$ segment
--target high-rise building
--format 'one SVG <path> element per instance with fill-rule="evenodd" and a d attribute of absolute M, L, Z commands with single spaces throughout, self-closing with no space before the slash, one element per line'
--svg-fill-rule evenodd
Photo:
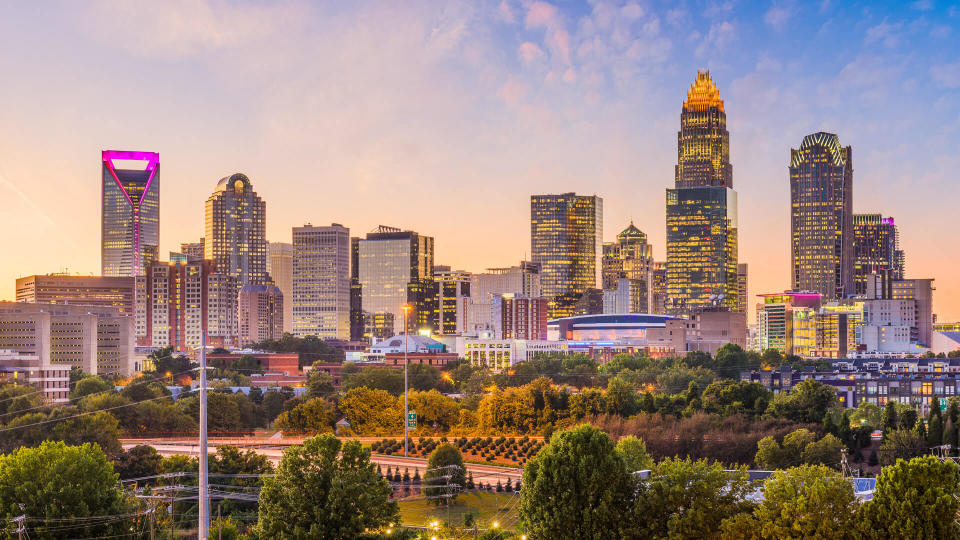
<path fill-rule="evenodd" d="M 681 113 L 681 128 L 678 134 L 678 161 L 675 171 L 675 187 L 666 191 L 667 267 L 667 288 L 666 311 L 673 314 L 688 314 L 704 309 L 721 309 L 734 310 L 739 306 L 737 271 L 738 241 L 737 193 L 733 190 L 732 167 L 729 160 L 729 142 L 724 105 L 717 88 L 708 71 L 700 71 L 688 91 Z"/>
<path fill-rule="evenodd" d="M 278 340 L 282 337 L 283 317 L 283 305 L 285 300 L 279 288 L 271 285 L 244 285 L 238 295 L 238 321 L 239 343 L 243 346 L 268 340 Z"/>
<path fill-rule="evenodd" d="M 469 325 L 469 311 L 471 276 L 469 272 L 453 270 L 448 266 L 435 266 L 433 270 L 434 285 L 436 289 L 435 320 L 434 326 L 438 335 L 461 335 L 465 333 Z"/>
<path fill-rule="evenodd" d="M 653 265 L 652 246 L 647 243 L 647 235 L 631 224 L 617 235 L 617 241 L 603 244 L 602 270 L 602 287 L 604 291 L 618 290 L 620 280 L 624 279 L 628 280 L 629 313 L 650 313 L 652 309 L 650 292 L 653 279 Z M 608 312 L 606 306 L 603 312 Z M 611 313 L 621 313 L 619 310 Z"/>
<path fill-rule="evenodd" d="M 746 313 L 747 308 L 748 290 L 748 267 L 747 263 L 738 263 L 737 270 L 738 296 L 738 303 L 736 308 L 734 311 L 741 313 Z"/>
<path fill-rule="evenodd" d="M 502 334 L 502 313 L 500 297 L 507 294 L 534 298 L 541 297 L 540 276 L 540 266 L 528 261 L 521 261 L 519 265 L 499 268 L 489 268 L 484 272 L 471 274 L 470 296 L 467 333 L 471 335 L 486 335 L 493 336 Z"/>
<path fill-rule="evenodd" d="M 116 374 L 122 376 L 130 376 L 135 372 L 134 353 L 135 340 L 132 314 L 120 314 L 118 307 L 107 306 L 73 305 L 15 302 L 0 302 L 0 350 L 11 350 L 21 354 L 36 356 L 41 366 L 62 366 L 77 367 L 90 374 Z"/>
<path fill-rule="evenodd" d="M 655 261 L 653 265 L 652 275 L 651 296 L 651 314 L 667 314 L 667 263 L 664 261 Z"/>
<path fill-rule="evenodd" d="M 794 311 L 799 308 L 815 310 L 820 308 L 822 297 L 819 293 L 803 291 L 787 291 L 783 293 L 757 295 L 763 299 L 762 303 L 757 304 L 757 314 L 760 350 L 772 349 L 784 354 L 794 354 L 794 342 L 793 333 Z"/>
<path fill-rule="evenodd" d="M 549 299 L 549 317 L 554 318 L 574 315 L 578 301 L 588 290 L 597 288 L 601 272 L 603 211 L 602 198 L 595 196 L 578 196 L 572 192 L 558 195 L 531 195 L 531 227 L 532 261 L 541 267 L 540 279 L 542 295 Z"/>
<path fill-rule="evenodd" d="M 265 235 L 265 203 L 253 190 L 248 176 L 238 173 L 221 179 L 212 195 L 206 201 L 205 216 L 204 259 L 214 262 L 216 272 L 237 278 L 239 286 L 250 284 L 270 284 L 271 280 L 266 270 L 267 250 Z"/>
<path fill-rule="evenodd" d="M 157 259 L 159 246 L 159 154 L 148 152 L 105 150 L 102 155 L 101 272 L 102 276 L 142 276 L 146 265 Z M 122 168 L 131 162 L 143 162 L 143 168 Z"/>
<path fill-rule="evenodd" d="M 370 326 L 362 322 L 366 318 L 373 318 L 384 322 L 389 319 L 381 314 L 391 313 L 394 329 L 392 336 L 402 331 L 404 315 L 400 306 L 411 305 L 413 309 L 407 316 L 407 332 L 423 329 L 434 330 L 434 313 L 430 306 L 433 293 L 434 239 L 430 237 L 392 227 L 380 226 L 363 239 L 357 238 L 353 239 L 351 272 L 353 281 L 350 292 L 357 297 L 350 302 L 360 310 L 354 316 L 365 326 Z M 360 338 L 368 338 L 371 336 L 356 336 Z"/>
<path fill-rule="evenodd" d="M 345 340 L 350 338 L 350 240 L 349 229 L 339 224 L 327 226 L 308 225 L 293 228 L 292 279 L 293 334 L 302 337 L 311 335 L 326 339 L 338 339 Z"/>
<path fill-rule="evenodd" d="M 874 273 L 892 272 L 892 279 L 903 279 L 904 274 L 905 256 L 899 245 L 899 233 L 892 217 L 885 218 L 878 214 L 853 214 L 854 294 L 865 295 L 869 276 Z"/>
<path fill-rule="evenodd" d="M 230 347 L 236 345 L 238 331 L 237 278 L 213 271 L 212 263 L 206 260 L 186 263 L 154 262 L 147 267 L 147 275 L 138 279 L 138 290 L 144 294 L 137 302 L 143 306 L 137 313 L 137 340 L 140 345 L 159 347 L 173 346 L 177 351 L 186 351 L 200 347 L 204 331 L 207 337 L 206 344 L 210 347 Z"/>
<path fill-rule="evenodd" d="M 24 277 L 16 279 L 16 301 L 21 302 L 41 304 L 65 304 L 116 308 L 121 315 L 134 315 L 136 306 L 135 277 L 74 276 L 62 274 L 49 274 Z"/>
<path fill-rule="evenodd" d="M 819 292 L 827 299 L 843 298 L 854 292 L 853 216 L 852 207 L 853 178 L 852 147 L 842 147 L 836 134 L 819 132 L 804 137 L 799 150 L 792 149 L 789 169 L 791 194 L 792 280 L 793 288 Z"/>
<path fill-rule="evenodd" d="M 548 300 L 543 297 L 529 297 L 510 294 L 506 294 L 501 297 L 502 319 L 502 333 L 494 337 L 501 339 L 547 340 L 547 318 Z"/>
<path fill-rule="evenodd" d="M 283 313 L 283 333 L 293 333 L 293 243 L 269 242 L 268 247 L 267 272 L 271 277 L 284 296 Z"/>

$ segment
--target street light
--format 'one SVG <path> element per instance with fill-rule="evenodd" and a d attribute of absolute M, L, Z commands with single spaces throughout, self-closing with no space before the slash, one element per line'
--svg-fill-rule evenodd
<path fill-rule="evenodd" d="M 407 320 L 408 314 L 412 307 L 408 303 L 401 306 L 403 314 L 404 350 L 404 416 L 403 420 L 404 428 L 404 457 L 408 457 L 408 445 L 409 441 L 408 432 L 409 426 L 408 417 L 408 359 L 407 354 L 408 350 L 407 339 L 408 332 L 407 330 L 408 324 Z"/>

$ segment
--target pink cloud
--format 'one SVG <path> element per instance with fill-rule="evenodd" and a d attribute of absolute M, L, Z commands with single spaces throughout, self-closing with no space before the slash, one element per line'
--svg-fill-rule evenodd
<path fill-rule="evenodd" d="M 529 63 L 539 59 L 544 56 L 543 50 L 535 44 L 531 42 L 525 42 L 519 46 L 519 56 L 525 63 Z"/>
<path fill-rule="evenodd" d="M 550 28 L 555 26 L 558 22 L 558 16 L 556 7 L 546 2 L 536 1 L 528 8 L 526 19 L 526 24 L 527 28 L 531 28 L 546 27 Z"/>
<path fill-rule="evenodd" d="M 515 106 L 520 104 L 526 97 L 530 90 L 529 86 L 526 82 L 511 76 L 504 83 L 497 92 L 497 96 L 503 101 L 509 105 Z"/>

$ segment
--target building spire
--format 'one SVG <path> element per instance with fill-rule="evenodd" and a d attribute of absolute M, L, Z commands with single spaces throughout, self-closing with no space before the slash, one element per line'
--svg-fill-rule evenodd
<path fill-rule="evenodd" d="M 688 111 L 703 111 L 716 106 L 720 112 L 724 112 L 724 103 L 720 98 L 719 91 L 715 83 L 710 76 L 709 70 L 699 70 L 695 81 L 691 84 L 687 94 L 687 98 L 684 102 L 684 109 Z"/>

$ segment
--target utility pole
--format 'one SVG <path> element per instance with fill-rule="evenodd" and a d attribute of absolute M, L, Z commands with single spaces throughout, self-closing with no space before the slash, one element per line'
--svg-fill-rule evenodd
<path fill-rule="evenodd" d="M 199 437 L 200 450 L 199 455 L 199 491 L 198 534 L 199 540 L 206 540 L 208 531 L 210 514 L 208 492 L 208 457 L 207 434 L 207 387 L 206 352 L 206 331 L 204 330 L 201 337 L 200 366 L 200 401 L 199 412 L 200 416 Z"/>
<path fill-rule="evenodd" d="M 409 442 L 408 429 L 409 419 L 408 404 L 408 359 L 407 354 L 408 344 L 408 312 L 412 309 L 410 305 L 405 304 L 401 307 L 403 314 L 404 346 L 404 416 L 403 420 L 404 426 L 404 457 L 408 457 L 408 446 Z"/>
<path fill-rule="evenodd" d="M 16 531 L 18 535 L 18 540 L 23 540 L 26 536 L 25 521 L 26 517 L 25 513 L 12 519 L 11 522 L 15 523 L 18 527 Z"/>

